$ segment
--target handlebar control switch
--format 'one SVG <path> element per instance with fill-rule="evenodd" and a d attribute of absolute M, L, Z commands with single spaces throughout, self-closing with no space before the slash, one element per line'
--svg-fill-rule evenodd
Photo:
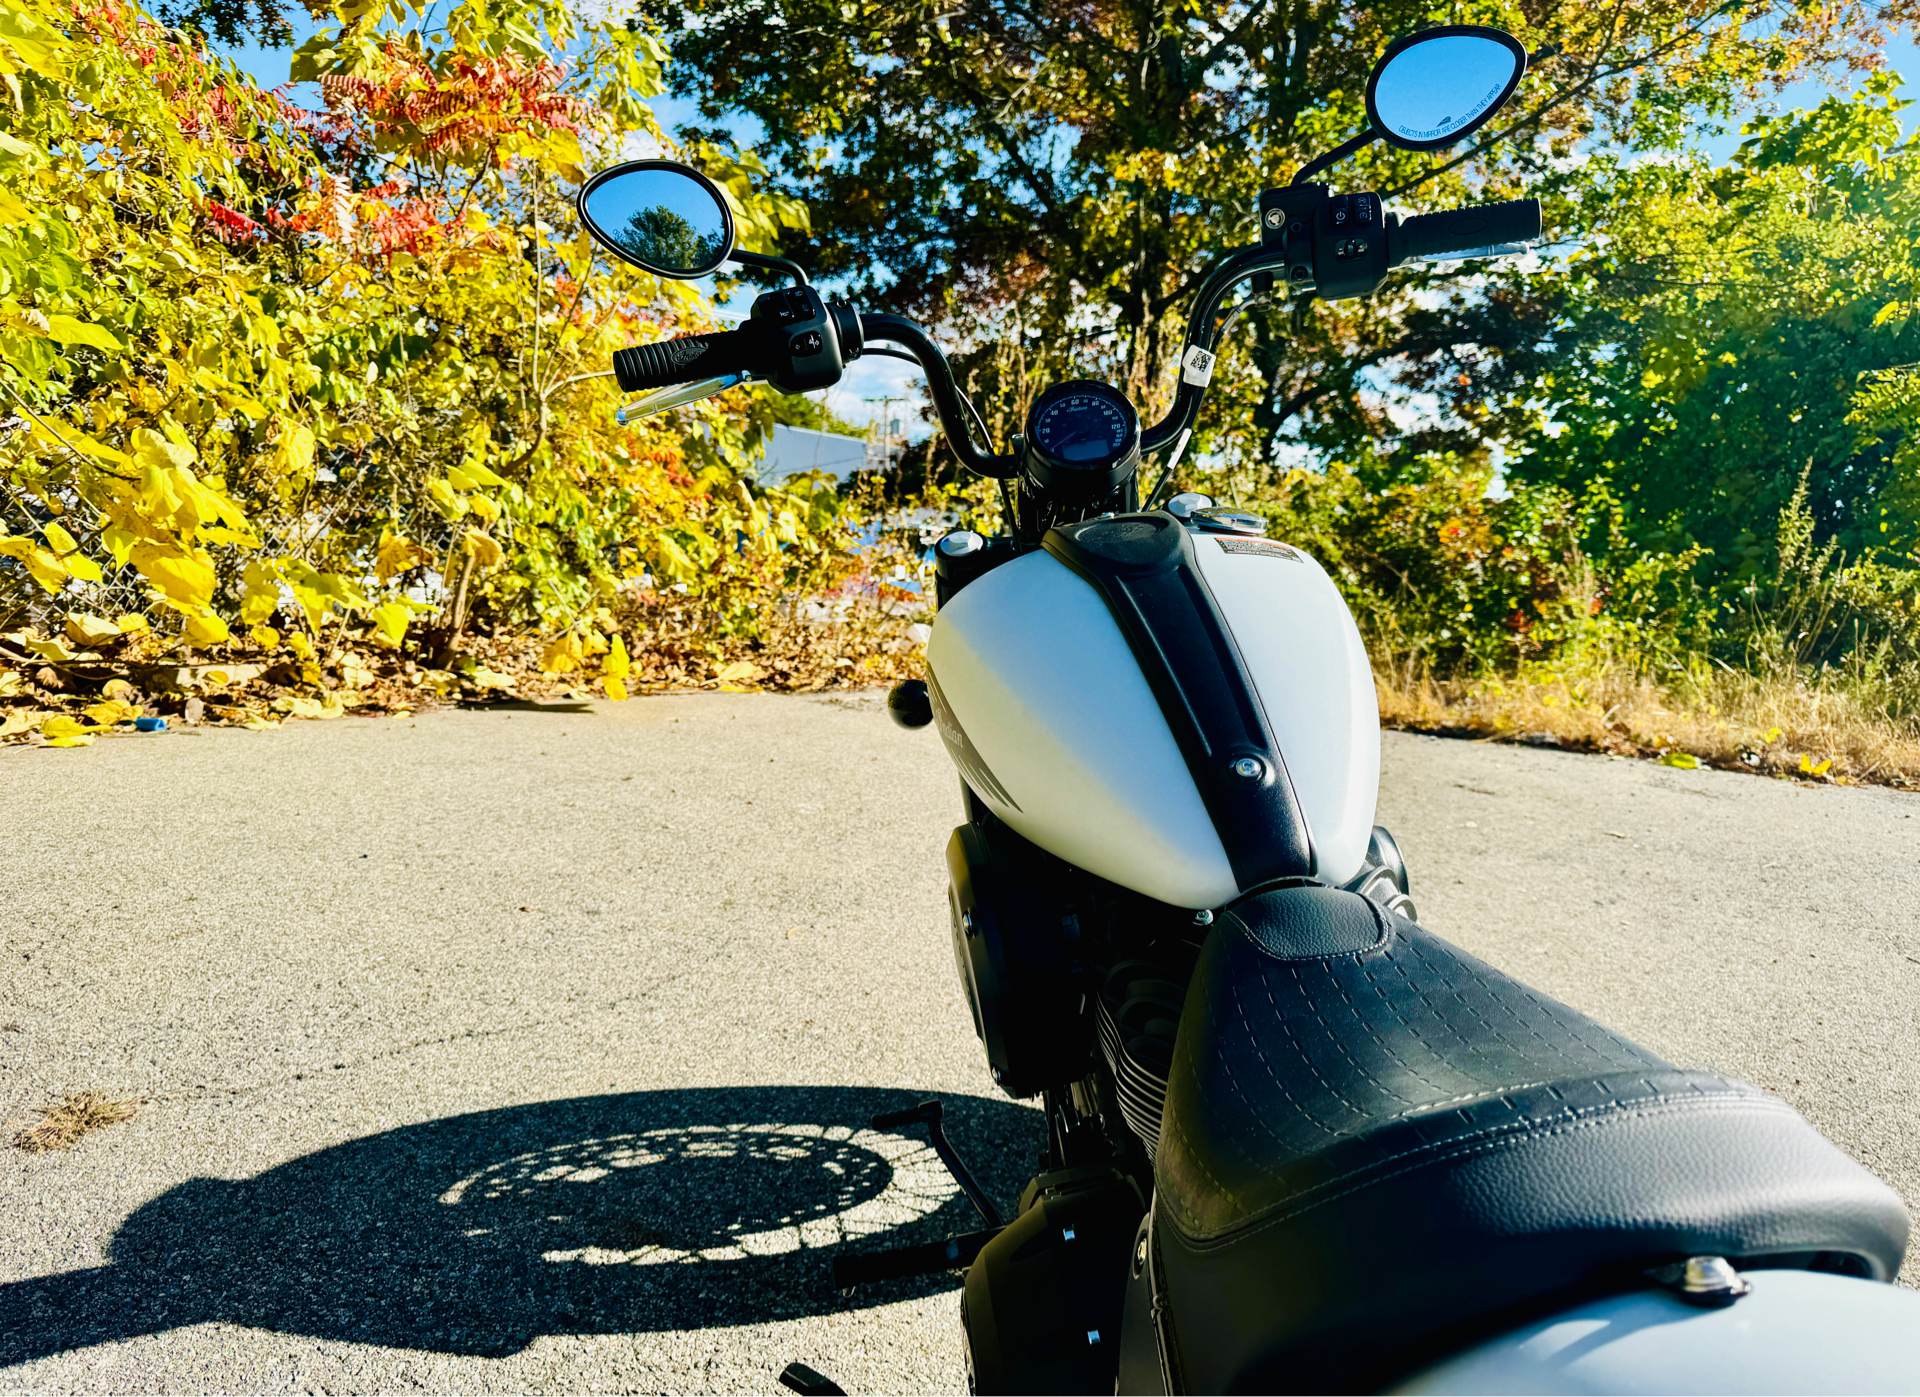
<path fill-rule="evenodd" d="M 1259 197 L 1257 206 L 1263 247 L 1284 252 L 1290 249 L 1302 250 L 1314 212 L 1327 200 L 1328 186 L 1315 183 L 1263 190 Z"/>
<path fill-rule="evenodd" d="M 784 394 L 802 393 L 838 383 L 846 365 L 836 316 L 812 286 L 796 285 L 769 292 L 755 299 L 750 321 L 773 339 L 774 348 L 767 358 L 765 377 L 771 385 Z"/>
<path fill-rule="evenodd" d="M 1387 233 L 1379 211 L 1378 195 L 1369 191 L 1326 198 L 1315 219 L 1312 258 L 1316 292 L 1322 299 L 1335 300 L 1372 294 L 1385 280 L 1390 268 Z"/>

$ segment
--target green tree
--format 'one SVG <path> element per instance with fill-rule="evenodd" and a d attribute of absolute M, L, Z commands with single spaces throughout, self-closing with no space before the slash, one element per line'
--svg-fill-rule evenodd
<path fill-rule="evenodd" d="M 1920 148 L 1902 134 L 1897 76 L 1872 76 L 1854 99 L 1830 98 L 1812 111 L 1756 120 L 1732 164 L 1717 169 L 1699 158 L 1633 165 L 1587 191 L 1592 239 L 1540 292 L 1553 307 L 1553 360 L 1521 393 L 1538 409 L 1537 426 L 1516 438 L 1512 478 L 1584 488 L 1606 480 L 1625 508 L 1627 533 L 1642 550 L 1705 548 L 1704 575 L 1739 580 L 1766 573 L 1776 565 L 1776 522 L 1805 478 L 1807 511 L 1819 535 L 1856 559 L 1875 554 L 1910 560 L 1920 537 L 1920 491 L 1906 366 L 1920 356 L 1920 328 L 1909 314 L 1920 269 L 1911 231 L 1920 215 Z"/>
<path fill-rule="evenodd" d="M 1441 11 L 1409 2 L 1356 8 L 1323 0 L 1238 0 L 1220 7 L 1133 0 L 1087 5 L 984 0 L 935 7 L 874 0 L 649 0 L 648 10 L 677 43 L 674 82 L 715 121 L 749 118 L 763 133 L 755 144 L 783 188 L 814 210 L 811 235 L 782 249 L 879 305 L 948 324 L 975 348 L 965 368 L 1010 423 L 1040 384 L 1065 372 L 1097 372 L 1124 383 L 1149 410 L 1164 404 L 1181 311 L 1209 259 L 1252 238 L 1252 198 L 1359 129 L 1365 73 L 1390 38 L 1440 21 L 1480 20 L 1512 29 L 1542 55 L 1507 116 L 1463 151 L 1432 158 L 1374 145 L 1338 173 L 1349 187 L 1375 187 L 1403 204 L 1443 206 L 1532 192 L 1548 197 L 1558 232 L 1579 232 L 1580 194 L 1625 151 L 1678 146 L 1700 114 L 1726 121 L 1744 98 L 1818 67 L 1871 65 L 1889 10 L 1846 1 L 1740 6 L 1709 0 L 1646 0 L 1609 6 L 1490 4 Z M 1473 452 L 1503 423 L 1484 418 L 1507 355 L 1523 353 L 1540 328 L 1523 292 L 1432 296 L 1418 276 L 1367 303 L 1290 316 L 1283 307 L 1246 315 L 1197 450 L 1272 463 L 1292 436 L 1320 449 L 1395 433 L 1377 401 L 1383 380 L 1438 397 L 1454 426 L 1445 445 Z"/>

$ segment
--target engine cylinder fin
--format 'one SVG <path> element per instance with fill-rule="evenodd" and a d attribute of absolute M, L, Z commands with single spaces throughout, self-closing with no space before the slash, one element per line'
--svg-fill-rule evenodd
<path fill-rule="evenodd" d="M 1120 1112 L 1130 1130 L 1141 1140 L 1150 1159 L 1157 1149 L 1173 1048 L 1190 968 L 1186 955 L 1169 955 L 1125 961 L 1107 971 L 1097 1003 L 1098 1039 L 1114 1079 Z"/>

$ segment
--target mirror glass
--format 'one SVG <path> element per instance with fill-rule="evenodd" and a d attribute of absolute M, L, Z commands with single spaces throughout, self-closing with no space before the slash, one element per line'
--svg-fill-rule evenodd
<path fill-rule="evenodd" d="M 731 214 L 714 186 L 692 170 L 662 162 L 641 162 L 606 172 L 588 185 L 580 198 L 581 213 L 595 238 L 618 256 L 656 274 L 683 279 L 702 277 L 718 268 L 732 251 L 733 233 Z"/>
<path fill-rule="evenodd" d="M 1455 142 L 1489 120 L 1510 95 L 1524 71 L 1526 54 L 1517 40 L 1498 31 L 1461 32 L 1457 29 L 1415 37 L 1393 48 L 1377 68 L 1369 85 L 1368 108 L 1374 126 L 1388 142 L 1412 149 L 1433 149 Z"/>

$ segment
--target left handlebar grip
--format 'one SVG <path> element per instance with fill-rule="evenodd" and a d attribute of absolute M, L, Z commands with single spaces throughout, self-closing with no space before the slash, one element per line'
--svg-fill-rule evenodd
<path fill-rule="evenodd" d="M 759 371 L 761 337 L 754 327 L 687 336 L 619 350 L 613 355 L 613 369 L 620 388 L 627 392 L 639 392 L 736 373 Z"/>
<path fill-rule="evenodd" d="M 1471 208 L 1464 208 L 1416 216 L 1388 225 L 1389 265 L 1397 267 L 1414 258 L 1444 258 L 1503 244 L 1538 241 L 1542 233 L 1542 213 L 1539 199 L 1527 199 Z"/>

